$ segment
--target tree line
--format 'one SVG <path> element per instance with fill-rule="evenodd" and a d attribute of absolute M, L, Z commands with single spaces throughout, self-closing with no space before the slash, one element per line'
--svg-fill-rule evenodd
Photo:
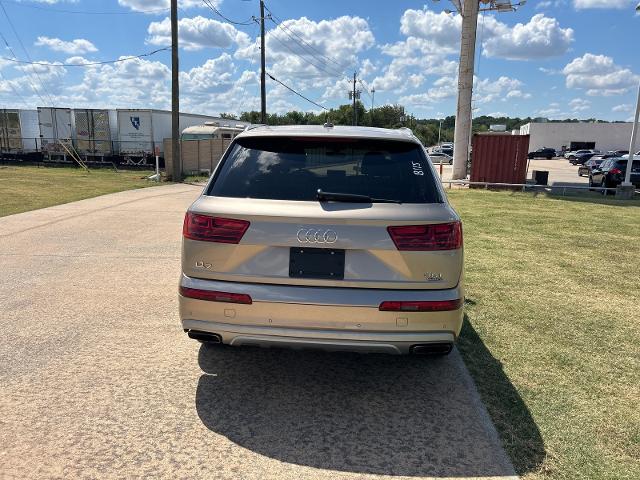
<path fill-rule="evenodd" d="M 425 146 L 437 145 L 438 140 L 439 128 L 441 120 L 440 142 L 453 141 L 455 121 L 455 116 L 448 116 L 441 119 L 419 119 L 405 113 L 405 108 L 400 105 L 384 105 L 370 109 L 366 109 L 362 102 L 356 102 L 358 125 L 388 128 L 396 128 L 405 127 L 410 128 Z M 350 103 L 321 113 L 294 111 L 283 113 L 267 114 L 267 125 L 320 125 L 328 122 L 337 125 L 353 125 L 353 107 Z M 505 125 L 507 133 L 535 120 L 530 117 L 523 118 L 515 117 L 496 117 L 483 115 L 473 118 L 473 133 L 488 131 L 492 124 Z M 239 120 L 257 124 L 261 123 L 260 112 L 256 111 L 248 111 L 241 114 Z M 583 120 L 575 119 L 553 120 L 553 121 L 572 122 L 602 122 L 601 120 L 591 119 Z M 220 113 L 221 118 L 238 119 L 234 114 Z"/>

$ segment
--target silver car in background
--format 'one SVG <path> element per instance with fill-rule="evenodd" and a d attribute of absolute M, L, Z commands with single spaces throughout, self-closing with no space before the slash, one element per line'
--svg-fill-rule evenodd
<path fill-rule="evenodd" d="M 407 354 L 447 354 L 459 335 L 463 318 L 463 251 L 462 228 L 459 216 L 449 204 L 434 169 L 418 139 L 407 129 L 325 126 L 252 127 L 235 138 L 199 198 L 188 209 L 184 222 L 179 304 L 182 326 L 191 338 L 236 346 L 250 345 Z"/>

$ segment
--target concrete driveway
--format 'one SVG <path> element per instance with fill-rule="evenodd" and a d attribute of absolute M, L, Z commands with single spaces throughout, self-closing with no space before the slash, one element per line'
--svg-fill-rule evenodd
<path fill-rule="evenodd" d="M 133 478 L 322 479 L 424 477 L 506 477 L 513 473 L 457 352 L 442 360 L 417 358 L 203 347 L 185 337 L 177 321 L 177 286 L 180 256 L 179 250 L 183 212 L 201 189 L 185 185 L 172 185 L 114 194 L 0 219 L 0 445 L 0 478 Z"/>

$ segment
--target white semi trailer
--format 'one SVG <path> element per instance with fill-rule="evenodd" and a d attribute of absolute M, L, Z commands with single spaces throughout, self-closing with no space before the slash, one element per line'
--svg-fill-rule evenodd
<path fill-rule="evenodd" d="M 19 155 L 32 153 L 38 150 L 40 131 L 38 121 L 38 110 L 0 109 L 0 154 Z"/>
<path fill-rule="evenodd" d="M 172 123 L 170 111 L 150 109 L 117 109 L 118 138 L 116 147 L 120 155 L 125 158 L 127 163 L 143 163 L 148 158 L 154 155 L 155 149 L 158 148 L 160 156 L 164 156 L 164 149 L 163 142 L 165 138 L 170 138 Z M 179 122 L 181 131 L 190 126 L 203 124 L 206 122 L 225 121 L 221 118 L 203 115 L 180 113 Z"/>
<path fill-rule="evenodd" d="M 66 156 L 72 137 L 72 114 L 70 108 L 37 107 L 38 114 L 40 137 L 40 149 L 45 153 L 52 155 L 61 155 Z"/>
<path fill-rule="evenodd" d="M 94 109 L 73 109 L 73 139 L 76 150 L 80 155 L 88 157 L 108 157 L 112 155 L 114 151 L 114 142 L 117 138 L 117 117 L 116 110 Z"/>

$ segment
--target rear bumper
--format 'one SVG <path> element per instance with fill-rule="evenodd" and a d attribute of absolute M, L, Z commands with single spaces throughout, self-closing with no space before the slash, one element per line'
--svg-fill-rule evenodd
<path fill-rule="evenodd" d="M 283 346 L 298 348 L 315 348 L 327 350 L 368 351 L 401 354 L 409 353 L 413 346 L 431 343 L 455 343 L 462 325 L 463 309 L 440 312 L 397 312 L 379 311 L 380 302 L 392 300 L 409 301 L 449 300 L 464 298 L 462 286 L 445 290 L 393 290 L 265 285 L 195 279 L 183 275 L 180 283 L 183 287 L 247 294 L 251 296 L 253 303 L 249 305 L 205 301 L 179 296 L 180 314 L 183 329 L 219 334 L 223 343 L 236 346 L 244 345 Z"/>

